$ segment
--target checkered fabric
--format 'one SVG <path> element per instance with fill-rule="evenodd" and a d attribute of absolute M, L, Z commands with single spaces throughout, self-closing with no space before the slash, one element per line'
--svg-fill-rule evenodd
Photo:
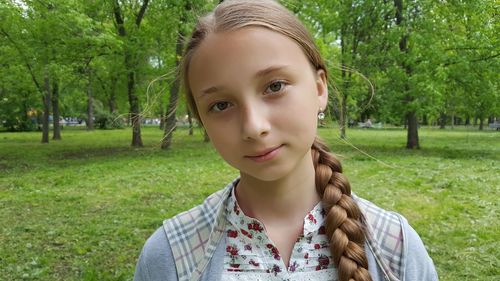
<path fill-rule="evenodd" d="M 165 221 L 163 225 L 169 241 L 175 261 L 176 268 L 179 281 L 195 281 L 199 280 L 222 237 L 226 225 L 225 212 L 226 203 L 232 189 L 239 179 L 238 178 L 221 190 L 209 196 L 202 204 Z M 367 240 L 368 246 L 373 253 L 377 262 L 384 272 L 386 280 L 399 281 L 404 276 L 403 247 L 402 217 L 395 213 L 386 211 L 367 201 L 353 195 L 353 197 L 361 209 L 367 222 L 368 233 Z"/>
<path fill-rule="evenodd" d="M 197 206 L 170 219 L 164 221 L 163 225 L 170 244 L 175 261 L 178 278 L 178 281 L 199 280 L 204 270 L 215 250 L 221 238 L 226 225 L 225 212 L 225 204 L 234 185 L 240 179 L 237 179 L 229 184 L 223 189 L 209 196 L 201 205 Z"/>
<path fill-rule="evenodd" d="M 352 195 L 362 212 L 366 221 L 367 230 L 367 243 L 370 249 L 374 254 L 375 259 L 386 275 L 386 279 L 393 281 L 398 281 L 404 279 L 404 270 L 403 247 L 404 235 L 402 225 L 404 217 L 394 212 L 390 212 L 380 208 L 374 204 L 355 195 Z"/>

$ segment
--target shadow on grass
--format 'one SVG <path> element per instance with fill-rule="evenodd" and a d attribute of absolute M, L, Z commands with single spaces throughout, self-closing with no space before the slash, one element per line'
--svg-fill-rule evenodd
<path fill-rule="evenodd" d="M 66 160 L 77 159 L 81 159 L 83 158 L 88 159 L 105 157 L 128 156 L 132 154 L 130 153 L 136 149 L 128 147 L 103 147 L 101 148 L 93 148 L 81 150 L 64 151 L 59 153 L 54 153 L 52 159 Z"/>
<path fill-rule="evenodd" d="M 428 147 L 412 150 L 404 148 L 398 147 L 374 144 L 368 145 L 355 145 L 361 151 L 357 153 L 363 152 L 376 158 L 381 156 L 394 157 L 395 155 L 413 157 L 428 157 L 448 159 L 487 159 L 499 161 L 500 159 L 500 154 L 498 151 L 485 149 L 472 148 L 464 149 L 445 147 Z M 354 148 L 344 146 L 332 145 L 334 153 L 342 154 L 346 153 L 356 153 Z M 357 160 L 362 160 L 365 156 L 353 156 Z M 373 160 L 366 156 L 366 160 Z"/>

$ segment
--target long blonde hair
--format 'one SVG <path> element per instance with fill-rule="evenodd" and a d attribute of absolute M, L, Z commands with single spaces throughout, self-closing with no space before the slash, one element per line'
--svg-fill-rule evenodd
<path fill-rule="evenodd" d="M 365 225 L 359 208 L 351 196 L 350 186 L 347 178 L 343 175 L 340 163 L 320 139 L 316 138 L 312 146 L 312 157 L 315 170 L 315 179 L 316 189 L 327 213 L 326 224 L 326 231 L 329 238 L 331 251 L 338 273 L 340 281 L 370 281 L 371 277 L 368 271 L 368 263 L 364 249 L 365 237 Z M 273 0 L 227 0 L 217 6 L 213 12 L 200 18 L 187 44 L 186 50 L 181 65 L 181 78 L 187 100 L 193 114 L 201 122 L 197 108 L 190 88 L 188 76 L 190 62 L 197 48 L 210 33 L 214 33 L 235 30 L 249 26 L 257 26 L 267 28 L 286 36 L 298 44 L 310 62 L 314 69 L 326 71 L 326 66 L 312 37 L 300 21 L 289 11 Z"/>

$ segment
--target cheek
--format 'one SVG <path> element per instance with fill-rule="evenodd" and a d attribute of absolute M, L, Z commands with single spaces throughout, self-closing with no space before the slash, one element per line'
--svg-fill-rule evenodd
<path fill-rule="evenodd" d="M 228 126 L 228 122 L 217 122 L 219 123 L 206 122 L 205 127 L 206 132 L 209 137 L 212 144 L 218 152 L 222 155 L 224 155 L 226 151 L 230 148 L 234 138 L 228 136 L 234 136 L 235 131 Z"/>
<path fill-rule="evenodd" d="M 309 127 L 316 128 L 317 120 L 317 116 L 319 109 L 318 103 L 310 93 L 305 93 L 297 93 L 295 94 L 297 98 L 295 98 L 283 105 L 282 111 L 280 114 L 290 123 L 294 123 L 300 127 Z"/>

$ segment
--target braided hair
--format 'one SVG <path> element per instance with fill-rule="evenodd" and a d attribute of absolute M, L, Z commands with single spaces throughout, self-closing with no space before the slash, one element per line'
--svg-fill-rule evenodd
<path fill-rule="evenodd" d="M 335 263 L 338 269 L 339 280 L 344 281 L 366 281 L 371 280 L 368 270 L 368 263 L 364 249 L 365 235 L 366 230 L 360 209 L 351 196 L 351 190 L 350 185 L 347 179 L 342 173 L 342 167 L 339 161 L 330 151 L 323 141 L 317 137 L 312 146 L 312 156 L 315 169 L 315 178 L 316 190 L 320 197 L 327 214 L 326 219 L 326 233 L 329 238 L 331 252 Z"/>

